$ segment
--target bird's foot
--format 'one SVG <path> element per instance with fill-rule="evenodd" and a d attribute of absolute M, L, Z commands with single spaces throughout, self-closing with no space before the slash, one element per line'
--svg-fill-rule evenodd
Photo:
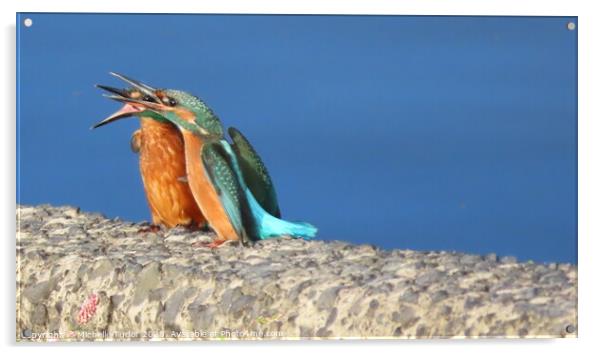
<path fill-rule="evenodd" d="M 215 249 L 234 241 L 231 240 L 214 240 L 208 243 L 206 242 L 197 242 L 192 244 L 193 247 L 199 247 L 204 248 Z"/>
<path fill-rule="evenodd" d="M 161 231 L 162 229 L 161 225 L 152 224 L 147 227 L 139 229 L 138 232 L 138 233 L 142 234 L 143 233 L 157 233 Z"/>

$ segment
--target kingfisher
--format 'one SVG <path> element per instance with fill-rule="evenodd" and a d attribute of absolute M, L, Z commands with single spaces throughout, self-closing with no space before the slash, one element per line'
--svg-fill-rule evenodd
<path fill-rule="evenodd" d="M 171 228 L 177 226 L 185 226 L 197 229 L 206 226 L 206 221 L 195 200 L 186 179 L 186 168 L 184 156 L 184 144 L 182 135 L 176 126 L 160 115 L 148 110 L 141 110 L 137 107 L 126 103 L 120 110 L 91 127 L 94 129 L 127 117 L 140 117 L 140 128 L 133 133 L 130 143 L 131 149 L 139 155 L 139 168 L 152 219 L 152 226 L 144 231 L 158 231 L 162 225 Z M 152 102 L 159 100 L 155 95 L 153 91 L 134 80 L 117 73 L 110 74 L 129 83 L 132 87 L 124 90 L 102 85 L 96 86 L 114 95 Z"/>
<path fill-rule="evenodd" d="M 186 92 L 177 90 L 161 90 L 153 89 L 148 85 L 136 82 L 153 92 L 154 100 L 143 100 L 118 94 L 109 97 L 144 111 L 152 111 L 173 123 L 181 132 L 184 143 L 184 154 L 186 163 L 187 179 L 193 195 L 202 212 L 217 235 L 211 247 L 216 247 L 228 240 L 254 241 L 288 235 L 293 237 L 309 239 L 316 235 L 317 229 L 313 225 L 303 222 L 291 222 L 281 219 L 273 184 L 265 166 L 247 139 L 236 128 L 230 128 L 228 132 L 233 142 L 229 144 L 225 139 L 221 121 L 209 107 L 200 99 Z"/>

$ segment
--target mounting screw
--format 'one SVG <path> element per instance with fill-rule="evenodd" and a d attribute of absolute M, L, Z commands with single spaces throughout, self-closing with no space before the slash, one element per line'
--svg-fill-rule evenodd
<path fill-rule="evenodd" d="M 574 333 L 576 329 L 575 328 L 573 325 L 567 325 L 565 329 L 567 333 Z"/>
<path fill-rule="evenodd" d="M 567 29 L 571 31 L 575 30 L 576 26 L 577 25 L 573 22 L 568 22 L 567 25 Z"/>
<path fill-rule="evenodd" d="M 32 19 L 30 18 L 26 18 L 25 20 L 24 18 L 23 24 L 24 22 L 24 26 L 29 27 L 31 27 L 33 23 Z"/>

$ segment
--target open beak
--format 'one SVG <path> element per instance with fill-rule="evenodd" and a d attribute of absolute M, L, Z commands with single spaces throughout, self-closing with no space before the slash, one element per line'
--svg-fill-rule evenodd
<path fill-rule="evenodd" d="M 121 119 L 133 116 L 135 113 L 143 111 L 137 106 L 125 104 L 122 108 L 108 117 L 91 127 L 92 130 L 99 127 Z M 109 86 L 99 85 L 95 86 L 106 91 L 110 93 L 109 97 L 127 98 L 130 94 L 125 90 L 118 89 Z"/>
<path fill-rule="evenodd" d="M 108 92 L 108 94 L 104 94 L 105 97 L 124 103 L 124 106 L 119 110 L 110 116 L 91 127 L 91 130 L 121 119 L 133 116 L 136 113 L 141 112 L 147 109 L 156 110 L 162 105 L 153 104 L 149 101 L 144 101 L 137 97 L 130 97 L 132 96 L 129 91 L 103 85 L 97 85 L 95 86 Z M 160 103 L 160 99 L 157 95 L 155 89 L 143 83 L 120 74 L 111 72 L 110 74 L 124 81 L 130 85 L 136 90 L 134 91 L 140 93 Z"/>

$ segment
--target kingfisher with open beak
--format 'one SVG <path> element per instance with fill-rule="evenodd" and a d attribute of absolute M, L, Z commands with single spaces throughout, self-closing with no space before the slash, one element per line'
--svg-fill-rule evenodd
<path fill-rule="evenodd" d="M 193 195 L 200 209 L 217 236 L 212 246 L 217 246 L 228 240 L 258 240 L 287 235 L 299 238 L 313 238 L 318 231 L 313 225 L 302 222 L 291 222 L 280 219 L 280 211 L 271 179 L 264 164 L 246 138 L 237 130 L 233 128 L 228 129 L 233 143 L 229 143 L 225 140 L 221 121 L 207 105 L 197 97 L 182 91 L 174 90 L 158 90 L 137 82 L 152 92 L 153 101 L 116 94 L 108 97 L 134 107 L 140 111 L 152 111 L 175 125 L 180 131 L 183 137 L 187 179 Z"/>
<path fill-rule="evenodd" d="M 160 115 L 152 111 L 143 109 L 138 106 L 125 103 L 121 109 L 92 127 L 96 128 L 128 117 L 139 117 L 141 128 L 135 131 L 131 139 L 131 147 L 133 151 L 139 154 L 139 166 L 146 197 L 151 212 L 152 224 L 150 231 L 157 231 L 162 225 L 171 228 L 179 225 L 195 228 L 205 227 L 206 221 L 196 202 L 186 179 L 186 168 L 184 156 L 184 144 L 182 136 L 177 127 Z M 131 88 L 124 90 L 102 85 L 96 85 L 112 95 L 150 102 L 159 102 L 159 98 L 155 95 L 154 91 L 139 82 L 116 73 L 110 73 L 130 84 Z"/>

